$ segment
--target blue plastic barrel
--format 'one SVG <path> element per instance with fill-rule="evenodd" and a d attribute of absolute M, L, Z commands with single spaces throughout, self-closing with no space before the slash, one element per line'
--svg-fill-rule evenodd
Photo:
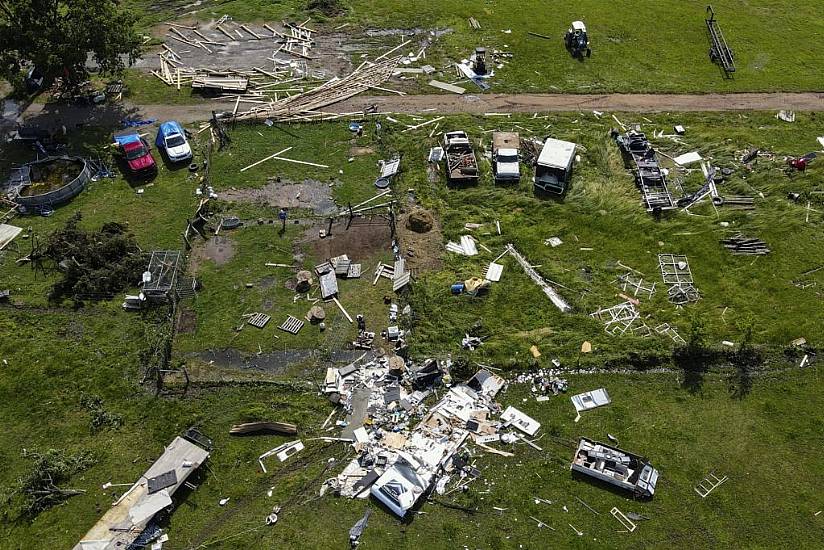
<path fill-rule="evenodd" d="M 457 295 L 462 294 L 464 291 L 465 287 L 464 283 L 460 282 L 459 282 L 457 283 L 456 283 L 451 286 L 451 290 L 452 294 Z"/>

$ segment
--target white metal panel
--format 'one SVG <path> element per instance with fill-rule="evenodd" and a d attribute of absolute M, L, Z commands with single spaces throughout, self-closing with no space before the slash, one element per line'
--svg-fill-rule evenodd
<path fill-rule="evenodd" d="M 502 272 L 504 266 L 491 261 L 488 268 L 485 278 L 490 281 L 496 282 L 500 281 L 500 279 Z"/>
<path fill-rule="evenodd" d="M 537 161 L 539 165 L 566 170 L 570 165 L 575 153 L 576 144 L 571 142 L 564 141 L 551 138 L 547 138 Z"/>

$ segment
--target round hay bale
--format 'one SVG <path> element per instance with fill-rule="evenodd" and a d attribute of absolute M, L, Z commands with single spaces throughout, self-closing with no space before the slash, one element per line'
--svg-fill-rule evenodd
<path fill-rule="evenodd" d="M 325 310 L 319 306 L 313 306 L 309 311 L 308 315 L 312 323 L 316 323 L 324 320 L 326 316 Z"/>
<path fill-rule="evenodd" d="M 434 219 L 431 213 L 423 209 L 417 209 L 411 212 L 407 220 L 406 227 L 411 230 L 418 233 L 425 233 L 430 231 L 433 227 Z"/>
<path fill-rule="evenodd" d="M 301 293 L 309 291 L 313 282 L 311 272 L 303 270 L 305 271 L 299 271 L 296 276 L 296 285 L 295 290 Z"/>

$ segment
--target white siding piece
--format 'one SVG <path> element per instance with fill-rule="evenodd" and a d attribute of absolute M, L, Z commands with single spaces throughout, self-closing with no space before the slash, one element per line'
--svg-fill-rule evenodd
<path fill-rule="evenodd" d="M 364 443 L 368 441 L 369 437 L 367 432 L 365 428 L 362 426 L 353 431 L 354 439 L 355 437 L 356 442 L 360 443 Z"/>
<path fill-rule="evenodd" d="M 575 407 L 577 412 L 588 410 L 601 406 L 609 404 L 611 400 L 605 388 L 600 388 L 589 392 L 585 392 L 571 397 L 571 401 Z"/>
<path fill-rule="evenodd" d="M 465 251 L 461 245 L 451 241 L 446 244 L 446 249 L 451 252 L 463 255 L 466 255 Z"/>
<path fill-rule="evenodd" d="M 158 512 L 171 505 L 172 500 L 167 490 L 164 489 L 154 494 L 144 497 L 141 502 L 130 509 L 128 513 L 133 525 L 139 524 L 152 518 Z"/>
<path fill-rule="evenodd" d="M 393 278 L 396 279 L 400 278 L 406 271 L 405 268 L 405 260 L 402 258 L 395 261 L 394 264 Z"/>
<path fill-rule="evenodd" d="M 393 278 L 393 291 L 397 291 L 401 289 L 409 283 L 411 274 L 409 272 L 405 272 L 402 276 Z"/>
<path fill-rule="evenodd" d="M 478 254 L 477 248 L 475 242 L 471 236 L 465 235 L 461 237 L 461 245 L 465 252 L 465 255 L 469 256 L 473 256 Z"/>
<path fill-rule="evenodd" d="M 514 407 L 510 406 L 502 413 L 500 419 L 505 422 L 510 423 L 516 428 L 530 436 L 534 436 L 540 428 L 541 424 Z"/>
<path fill-rule="evenodd" d="M 490 281 L 499 282 L 502 272 L 504 265 L 492 262 L 488 265 L 488 269 L 485 278 Z"/>
<path fill-rule="evenodd" d="M 675 163 L 681 166 L 685 166 L 689 164 L 703 160 L 701 156 L 698 152 L 690 152 L 679 156 L 672 159 Z"/>
<path fill-rule="evenodd" d="M 0 251 L 7 246 L 17 235 L 23 231 L 23 229 L 19 227 L 11 225 L 5 224 L 0 224 Z"/>

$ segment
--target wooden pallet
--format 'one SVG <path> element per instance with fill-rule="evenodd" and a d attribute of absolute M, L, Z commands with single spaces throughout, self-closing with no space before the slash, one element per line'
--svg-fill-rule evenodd
<path fill-rule="evenodd" d="M 283 323 L 278 327 L 282 330 L 293 334 L 297 334 L 304 325 L 304 322 L 296 318 L 291 315 L 289 315 Z"/>
<path fill-rule="evenodd" d="M 256 313 L 248 318 L 247 322 L 251 325 L 261 329 L 270 321 L 271 317 L 268 315 L 261 313 Z"/>

